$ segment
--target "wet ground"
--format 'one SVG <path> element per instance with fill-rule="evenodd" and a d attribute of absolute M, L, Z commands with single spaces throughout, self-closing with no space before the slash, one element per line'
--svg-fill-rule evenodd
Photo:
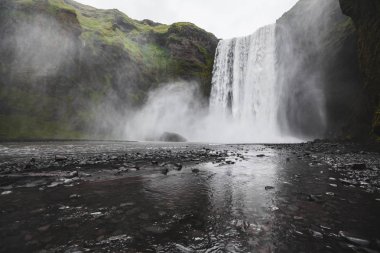
<path fill-rule="evenodd" d="M 289 145 L 226 145 L 107 142 L 53 142 L 49 143 L 0 143 L 0 252 L 218 252 L 380 252 L 380 154 L 378 149 L 349 144 L 320 142 Z"/>

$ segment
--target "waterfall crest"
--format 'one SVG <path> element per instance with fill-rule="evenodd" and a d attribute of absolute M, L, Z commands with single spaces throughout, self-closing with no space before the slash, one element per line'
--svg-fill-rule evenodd
<path fill-rule="evenodd" d="M 285 141 L 280 132 L 278 118 L 278 111 L 280 95 L 280 88 L 276 86 L 276 76 L 275 65 L 276 61 L 275 46 L 275 25 L 269 25 L 260 29 L 250 36 L 220 41 L 217 50 L 214 67 L 210 103 L 210 113 L 218 116 L 219 120 L 227 121 L 233 124 L 237 131 L 243 131 L 247 136 L 249 141 L 264 142 L 278 142 Z"/>

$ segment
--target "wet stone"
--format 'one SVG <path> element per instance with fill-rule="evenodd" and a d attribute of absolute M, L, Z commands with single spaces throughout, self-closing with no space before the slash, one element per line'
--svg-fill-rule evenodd
<path fill-rule="evenodd" d="M 182 170 L 183 166 L 181 163 L 177 163 L 173 164 L 175 165 L 178 171 Z"/>
<path fill-rule="evenodd" d="M 72 196 L 71 194 L 69 198 L 72 199 L 78 199 L 82 196 L 78 194 L 72 194 Z"/>
<path fill-rule="evenodd" d="M 12 194 L 12 191 L 4 191 L 0 194 L 3 195 L 7 195 Z"/>
<path fill-rule="evenodd" d="M 64 161 L 68 159 L 66 156 L 58 155 L 55 156 L 55 161 L 60 162 Z"/>
<path fill-rule="evenodd" d="M 314 238 L 319 239 L 323 239 L 323 234 L 317 231 L 311 230 L 310 231 L 311 233 Z"/>
<path fill-rule="evenodd" d="M 73 171 L 69 173 L 66 177 L 67 178 L 74 178 L 79 176 L 79 175 L 78 171 Z"/>
<path fill-rule="evenodd" d="M 161 170 L 161 173 L 165 175 L 167 175 L 169 173 L 169 169 L 167 168 L 165 168 Z"/>
<path fill-rule="evenodd" d="M 341 237 L 352 243 L 360 246 L 364 246 L 365 247 L 370 245 L 370 242 L 367 240 L 355 237 L 352 236 L 346 233 L 347 232 L 340 231 L 339 234 Z"/>
<path fill-rule="evenodd" d="M 266 191 L 271 190 L 275 189 L 275 187 L 271 186 L 265 186 L 265 190 L 268 190 Z"/>
<path fill-rule="evenodd" d="M 348 167 L 350 167 L 354 170 L 365 170 L 367 169 L 366 164 L 362 163 L 354 163 L 352 164 L 348 164 Z"/>

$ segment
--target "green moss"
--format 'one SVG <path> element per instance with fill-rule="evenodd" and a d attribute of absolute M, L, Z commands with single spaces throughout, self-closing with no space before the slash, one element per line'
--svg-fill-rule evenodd
<path fill-rule="evenodd" d="M 76 12 L 74 8 L 69 5 L 68 5 L 62 0 L 48 0 L 50 5 L 49 6 L 49 10 L 56 13 L 57 12 L 61 10 L 64 10 L 70 12 L 74 14 L 76 14 Z"/>
<path fill-rule="evenodd" d="M 10 140 L 17 139 L 28 139 L 32 138 L 39 139 L 53 139 L 57 138 L 68 139 L 79 139 L 85 135 L 70 128 L 70 124 L 63 124 L 62 122 L 52 121 L 48 121 L 38 118 L 34 116 L 22 115 L 0 115 L 0 122 L 2 122 L 0 125 L 0 139 L 6 139 Z"/>

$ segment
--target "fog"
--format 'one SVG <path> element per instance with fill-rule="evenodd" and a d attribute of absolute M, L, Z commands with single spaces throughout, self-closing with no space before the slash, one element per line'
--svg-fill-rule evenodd
<path fill-rule="evenodd" d="M 67 65 L 72 64 L 77 48 L 76 42 L 73 37 L 69 35 L 55 19 L 44 15 L 34 15 L 32 19 L 27 22 L 20 22 L 14 29 L 14 33 L 9 40 L 16 42 L 11 45 L 14 55 L 12 65 L 12 71 L 14 75 L 27 75 L 30 79 L 54 76 L 58 74 L 62 74 L 63 69 L 60 67 Z"/>
<path fill-rule="evenodd" d="M 325 51 L 327 48 L 326 41 L 329 41 L 331 34 L 330 32 L 333 27 L 336 17 L 343 17 L 342 13 L 337 13 L 338 1 L 334 0 L 318 1 L 320 0 L 310 0 L 297 3 L 293 10 L 293 15 L 285 18 L 277 24 L 276 38 L 277 62 L 277 84 L 279 89 L 281 89 L 281 102 L 282 108 L 279 113 L 280 122 L 284 133 L 301 137 L 318 138 L 323 138 L 326 134 L 328 124 L 327 107 L 327 99 L 326 94 L 328 91 L 325 66 L 330 60 Z"/>
<path fill-rule="evenodd" d="M 200 96 L 199 84 L 195 82 L 189 82 L 182 81 L 178 82 L 161 84 L 160 88 L 151 91 L 146 102 L 143 107 L 134 111 L 126 111 L 124 117 L 125 121 L 117 123 L 119 128 L 124 126 L 123 139 L 129 140 L 150 141 L 157 141 L 165 132 L 178 133 L 189 141 L 194 142 L 236 143 L 270 143 L 279 142 L 279 138 L 273 138 L 263 135 L 252 127 L 253 124 L 243 124 L 232 117 L 228 115 L 220 114 L 214 111 L 210 111 L 208 105 L 205 105 Z M 298 142 L 302 140 L 293 138 L 282 139 L 287 142 Z M 108 117 L 112 117 L 114 123 L 116 117 L 108 112 Z"/>

